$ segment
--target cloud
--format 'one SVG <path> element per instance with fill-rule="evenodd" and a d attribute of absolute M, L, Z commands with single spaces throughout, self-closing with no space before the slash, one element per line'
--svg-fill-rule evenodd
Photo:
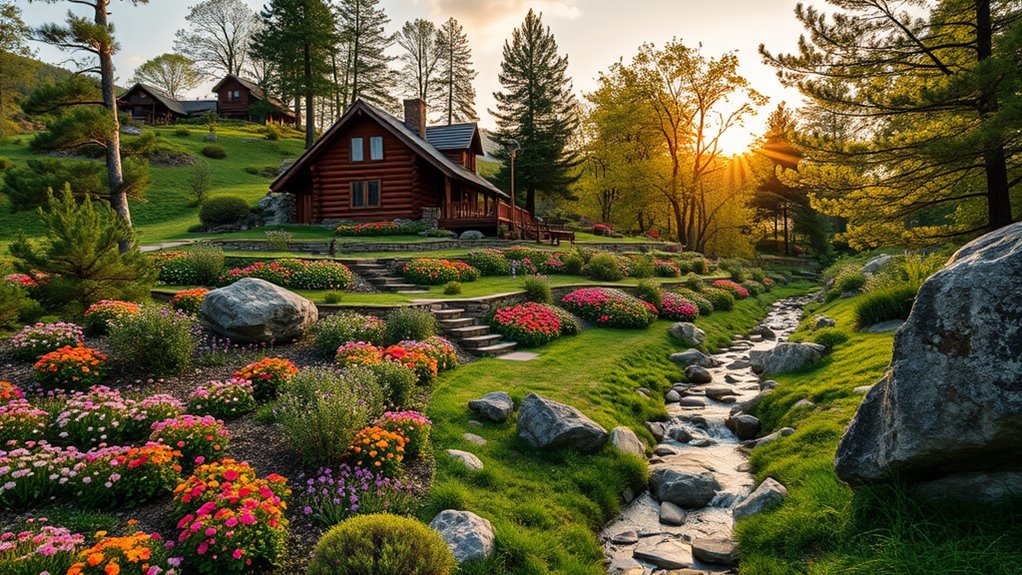
<path fill-rule="evenodd" d="M 427 0 L 433 19 L 441 20 L 451 16 L 458 19 L 472 35 L 485 37 L 495 33 L 505 33 L 521 22 L 530 8 L 542 13 L 546 19 L 550 18 L 572 20 L 581 16 L 583 10 L 578 6 L 579 0 Z"/>

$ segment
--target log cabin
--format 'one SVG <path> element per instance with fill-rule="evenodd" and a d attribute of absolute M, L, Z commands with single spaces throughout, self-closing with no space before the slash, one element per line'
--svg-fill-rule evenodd
<path fill-rule="evenodd" d="M 296 220 L 300 223 L 317 223 L 325 221 L 356 221 L 361 222 L 403 219 L 435 218 L 441 228 L 455 231 L 471 229 L 493 234 L 502 225 L 524 227 L 536 224 L 531 213 L 519 207 L 513 208 L 507 194 L 476 173 L 476 156 L 483 154 L 480 132 L 475 123 L 426 127 L 426 102 L 416 99 L 404 101 L 404 121 L 361 100 L 357 101 L 321 138 L 271 184 L 271 191 L 296 195 Z"/>
<path fill-rule="evenodd" d="M 211 110 L 216 112 L 218 103 L 214 100 L 178 100 L 155 88 L 141 83 L 137 83 L 119 97 L 118 102 L 119 109 L 130 116 L 134 121 L 146 124 L 171 124 L 183 119 L 201 117 Z"/>
<path fill-rule="evenodd" d="M 217 94 L 217 105 L 218 113 L 222 118 L 275 124 L 292 125 L 296 124 L 297 116 L 280 101 L 267 95 L 265 91 L 253 82 L 233 74 L 228 74 L 213 87 L 213 92 Z"/>

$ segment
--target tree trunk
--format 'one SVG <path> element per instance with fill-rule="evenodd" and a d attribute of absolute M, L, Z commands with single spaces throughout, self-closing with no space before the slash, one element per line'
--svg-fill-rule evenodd
<path fill-rule="evenodd" d="M 1007 226 L 1013 222 L 1006 157 L 1003 143 L 999 142 L 983 152 L 987 185 L 988 228 L 992 230 Z M 992 25 L 990 7 L 990 0 L 976 0 L 977 58 L 980 63 L 992 57 Z M 999 106 L 997 99 L 996 86 L 987 86 L 981 94 L 979 101 L 979 112 L 982 119 L 995 113 Z"/>
<path fill-rule="evenodd" d="M 315 142 L 316 136 L 314 90 L 312 73 L 311 52 L 310 46 L 308 42 L 303 42 L 303 48 L 304 80 L 306 112 L 306 129 L 305 148 L 308 149 L 312 147 Z"/>
<path fill-rule="evenodd" d="M 109 199 L 111 207 L 120 219 L 131 229 L 132 224 L 129 204 L 125 193 L 122 189 L 123 173 L 120 149 L 119 122 L 114 80 L 114 68 L 111 50 L 103 48 L 99 50 L 99 57 L 101 77 L 101 88 L 104 105 L 113 116 L 113 130 L 106 147 L 105 154 L 108 173 Z M 104 28 L 108 27 L 107 9 L 109 0 L 96 0 L 95 23 Z M 124 253 L 130 250 L 133 240 L 124 240 L 119 243 L 119 252 Z"/>

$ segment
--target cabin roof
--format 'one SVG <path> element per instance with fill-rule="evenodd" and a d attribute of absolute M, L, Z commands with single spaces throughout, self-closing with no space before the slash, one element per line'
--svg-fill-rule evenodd
<path fill-rule="evenodd" d="M 132 92 L 136 90 L 144 91 L 169 109 L 173 113 L 183 116 L 192 116 L 200 114 L 210 110 L 217 111 L 217 100 L 176 100 L 164 92 L 154 87 L 141 83 L 137 83 L 124 92 L 119 98 L 123 98 Z"/>
<path fill-rule="evenodd" d="M 478 131 L 476 123 L 465 123 L 463 124 L 428 126 L 426 130 L 426 140 L 436 148 L 441 151 L 448 150 L 456 150 L 471 149 Z"/>
<path fill-rule="evenodd" d="M 285 104 L 275 98 L 267 96 L 264 90 L 253 81 L 244 78 L 233 74 L 228 74 L 215 85 L 212 90 L 214 92 L 219 92 L 225 82 L 231 79 L 235 80 L 248 90 L 256 98 L 267 102 L 278 108 L 281 112 L 290 117 L 294 117 L 294 112 L 289 110 Z"/>
<path fill-rule="evenodd" d="M 410 129 L 399 119 L 362 100 L 358 100 L 321 138 L 271 184 L 271 190 L 278 191 L 296 174 L 315 160 L 331 141 L 339 135 L 345 125 L 352 119 L 363 113 L 376 121 L 411 148 L 415 153 L 433 165 L 447 176 L 486 190 L 502 197 L 509 197 L 504 192 L 481 176 L 446 157 L 438 147 L 429 141 L 429 128 L 427 128 L 427 139 L 423 139 Z M 470 126 L 475 134 L 475 124 L 464 124 L 458 126 L 442 126 L 448 128 Z M 445 133 L 445 139 L 454 139 Z M 461 148 L 444 148 L 448 149 L 463 149 Z"/>

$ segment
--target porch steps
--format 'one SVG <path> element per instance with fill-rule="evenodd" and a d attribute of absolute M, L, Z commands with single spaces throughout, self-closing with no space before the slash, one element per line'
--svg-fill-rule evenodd
<path fill-rule="evenodd" d="M 490 327 L 477 318 L 466 315 L 466 310 L 458 307 L 454 304 L 445 303 L 434 307 L 431 311 L 437 317 L 441 330 L 446 337 L 459 344 L 466 353 L 479 356 L 498 356 L 512 351 L 518 347 L 517 343 L 505 340 L 500 334 L 493 333 Z"/>
<path fill-rule="evenodd" d="M 408 282 L 402 277 L 398 275 L 392 267 L 376 260 L 358 260 L 348 264 L 352 271 L 364 278 L 367 282 L 380 291 L 407 294 L 414 294 L 429 293 L 426 289 Z"/>

